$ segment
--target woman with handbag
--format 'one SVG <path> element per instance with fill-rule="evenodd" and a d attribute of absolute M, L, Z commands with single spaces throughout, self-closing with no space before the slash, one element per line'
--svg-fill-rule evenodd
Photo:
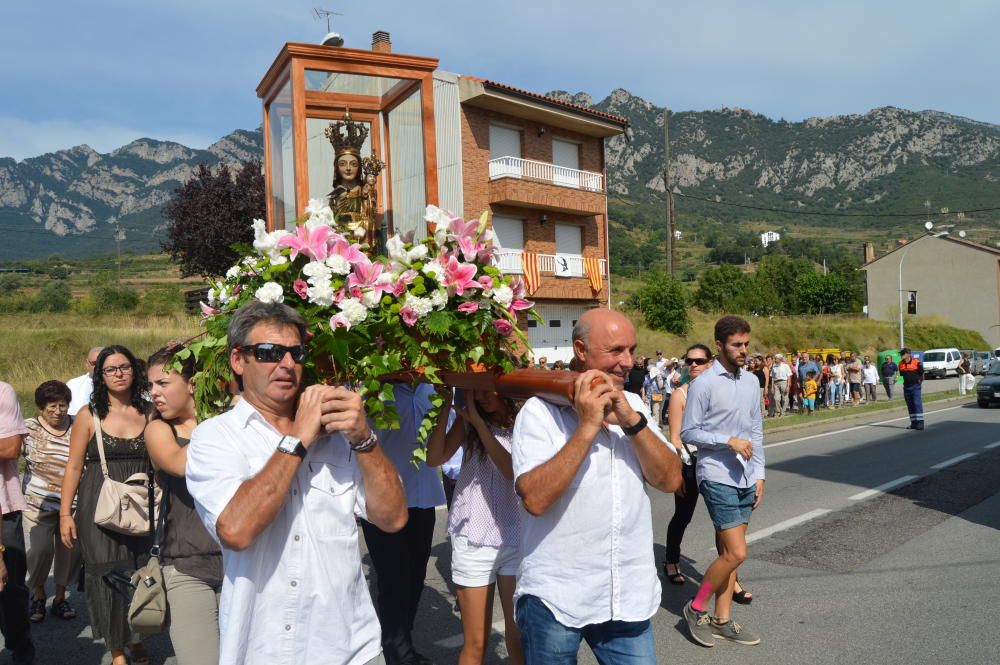
<path fill-rule="evenodd" d="M 128 662 L 125 649 L 128 645 L 132 664 L 149 663 L 148 653 L 131 629 L 128 620 L 129 599 L 104 582 L 104 574 L 119 570 L 131 571 L 138 568 L 148 555 L 151 545 L 149 529 L 144 533 L 123 533 L 97 524 L 100 501 L 108 488 L 150 473 L 151 467 L 143 436 L 149 404 L 144 397 L 146 378 L 142 367 L 131 352 L 123 346 L 113 345 L 104 348 L 98 357 L 93 375 L 94 387 L 89 406 L 80 410 L 71 430 L 69 459 L 63 479 L 61 496 L 60 531 L 64 545 L 72 549 L 78 539 L 85 566 L 85 592 L 94 639 L 103 639 L 112 656 L 112 665 L 124 665 Z M 75 496 L 77 500 L 76 520 L 69 510 Z"/>
<path fill-rule="evenodd" d="M 179 372 L 169 369 L 181 347 L 167 347 L 152 354 L 148 362 L 151 397 L 159 417 L 149 421 L 145 434 L 150 457 L 165 488 L 165 515 L 159 554 L 167 605 L 167 621 L 170 637 L 179 665 L 215 665 L 219 659 L 218 607 L 223 577 L 221 549 L 199 519 L 185 481 L 187 445 L 197 423 L 194 396 L 194 361 L 190 356 L 180 362 Z"/>

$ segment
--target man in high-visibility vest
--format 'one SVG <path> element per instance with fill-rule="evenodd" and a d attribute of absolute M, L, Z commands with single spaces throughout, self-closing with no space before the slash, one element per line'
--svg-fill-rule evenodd
<path fill-rule="evenodd" d="M 924 418 L 921 391 L 924 374 L 922 363 L 918 360 L 913 358 L 909 349 L 905 348 L 900 350 L 901 360 L 898 366 L 899 372 L 903 379 L 903 387 L 904 397 L 910 417 L 910 429 L 919 430 L 924 430 Z"/>

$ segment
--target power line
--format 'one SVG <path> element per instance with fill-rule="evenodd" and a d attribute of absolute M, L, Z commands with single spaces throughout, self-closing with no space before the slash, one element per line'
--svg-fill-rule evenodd
<path fill-rule="evenodd" d="M 1000 211 L 1000 207 L 960 210 L 950 210 L 946 212 L 930 212 L 926 210 L 910 213 L 843 213 L 816 211 L 790 210 L 723 201 L 694 195 L 675 192 L 675 196 L 718 205 L 793 215 L 802 215 L 836 217 L 904 217 L 908 218 L 917 217 L 923 217 L 928 215 L 941 216 L 956 214 L 968 214 Z"/>

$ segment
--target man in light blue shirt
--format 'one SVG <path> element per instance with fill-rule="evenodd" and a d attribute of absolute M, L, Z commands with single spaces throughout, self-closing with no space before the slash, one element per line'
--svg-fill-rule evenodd
<path fill-rule="evenodd" d="M 712 647 L 716 637 L 750 645 L 759 643 L 760 638 L 730 619 L 730 613 L 737 569 L 746 557 L 746 532 L 752 511 L 758 507 L 764 495 L 764 465 L 763 432 L 759 380 L 744 368 L 750 341 L 750 326 L 743 318 L 726 315 L 715 324 L 715 336 L 718 352 L 717 360 L 689 388 L 681 432 L 682 441 L 698 448 L 697 482 L 718 534 L 719 556 L 708 568 L 696 596 L 684 608 L 684 615 L 694 640 L 703 646 Z M 711 595 L 715 595 L 715 617 L 710 617 L 706 609 Z"/>
<path fill-rule="evenodd" d="M 414 451 L 418 444 L 418 432 L 422 418 L 431 408 L 430 399 L 434 392 L 433 384 L 419 384 L 415 387 L 402 383 L 393 383 L 394 405 L 399 417 L 400 427 L 396 429 L 377 430 L 381 446 L 401 478 L 408 505 L 409 518 L 405 528 L 391 534 L 366 521 L 362 521 L 362 528 L 378 581 L 376 607 L 381 624 L 383 654 L 388 665 L 420 665 L 431 661 L 414 650 L 411 634 L 425 580 L 436 518 L 435 507 L 445 504 L 445 495 L 438 470 L 423 464 L 415 465 L 412 461 Z"/>

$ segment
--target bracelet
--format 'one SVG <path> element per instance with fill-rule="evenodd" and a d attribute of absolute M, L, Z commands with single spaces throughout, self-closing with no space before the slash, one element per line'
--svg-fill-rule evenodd
<path fill-rule="evenodd" d="M 371 430 L 369 435 L 364 439 L 358 442 L 348 441 L 349 447 L 356 453 L 362 453 L 367 452 L 373 448 L 378 442 L 378 437 L 374 430 Z"/>

